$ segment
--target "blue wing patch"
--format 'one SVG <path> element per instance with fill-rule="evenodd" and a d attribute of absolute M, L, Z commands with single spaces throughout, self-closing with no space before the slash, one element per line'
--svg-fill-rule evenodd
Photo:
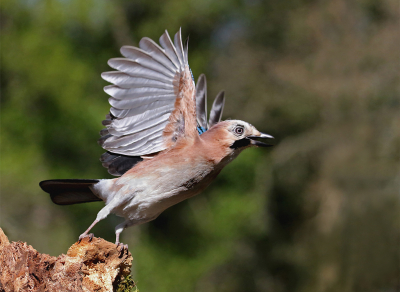
<path fill-rule="evenodd" d="M 193 82 L 195 82 L 193 74 L 191 69 L 189 66 L 189 68 Z"/>
<path fill-rule="evenodd" d="M 200 135 L 204 133 L 204 132 L 208 130 L 200 126 L 197 126 L 197 130 L 199 134 Z"/>

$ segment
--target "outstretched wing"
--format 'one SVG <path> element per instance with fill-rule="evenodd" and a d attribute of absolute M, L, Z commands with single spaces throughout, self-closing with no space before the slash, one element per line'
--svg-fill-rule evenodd
<path fill-rule="evenodd" d="M 219 92 L 213 103 L 210 113 L 210 118 L 207 124 L 207 84 L 205 75 L 201 74 L 198 79 L 196 86 L 196 103 L 197 125 L 197 130 L 200 135 L 206 131 L 211 127 L 217 123 L 221 121 L 225 100 L 224 91 Z"/>
<path fill-rule="evenodd" d="M 161 47 L 149 38 L 143 38 L 139 43 L 140 48 L 125 46 L 121 48 L 121 53 L 126 58 L 118 58 L 110 59 L 108 64 L 117 71 L 103 73 L 102 78 L 114 84 L 104 87 L 105 92 L 110 95 L 109 102 L 111 106 L 110 113 L 102 123 L 107 127 L 101 131 L 101 137 L 98 142 L 107 152 L 103 154 L 101 160 L 104 166 L 110 169 L 112 165 L 114 175 L 120 175 L 130 168 L 144 156 L 152 155 L 173 146 L 179 138 L 192 138 L 197 135 L 196 122 L 195 87 L 188 64 L 187 45 L 183 47 L 181 35 L 181 30 L 176 34 L 173 43 L 166 31 L 160 38 Z"/>

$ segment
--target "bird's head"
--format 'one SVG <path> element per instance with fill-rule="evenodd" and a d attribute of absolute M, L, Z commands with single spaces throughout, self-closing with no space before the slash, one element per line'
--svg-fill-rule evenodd
<path fill-rule="evenodd" d="M 260 141 L 257 139 L 263 139 L 265 138 L 270 139 L 274 139 L 274 137 L 270 135 L 263 133 L 259 131 L 252 125 L 246 122 L 239 120 L 228 120 L 224 122 L 224 128 L 227 133 L 227 139 L 230 145 L 230 148 L 235 149 L 245 148 L 253 146 L 260 147 L 265 147 L 272 146 L 272 144 Z"/>
<path fill-rule="evenodd" d="M 262 133 L 259 131 L 252 125 L 246 122 L 239 120 L 227 120 L 218 123 L 210 129 L 210 132 L 214 132 L 216 136 L 221 146 L 223 145 L 227 150 L 229 152 L 226 154 L 233 153 L 239 153 L 246 148 L 251 147 L 265 147 L 272 146 L 273 144 L 266 142 L 259 141 L 258 139 L 273 139 L 274 137 L 270 135 Z"/>

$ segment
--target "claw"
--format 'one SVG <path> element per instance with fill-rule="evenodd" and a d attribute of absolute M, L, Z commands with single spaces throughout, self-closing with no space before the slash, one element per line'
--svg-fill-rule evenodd
<path fill-rule="evenodd" d="M 123 254 L 125 251 L 128 252 L 128 245 L 126 244 L 124 244 L 120 242 L 117 243 L 117 248 L 120 253 Z"/>
<path fill-rule="evenodd" d="M 94 235 L 93 233 L 85 234 L 86 233 L 82 234 L 79 236 L 78 244 L 79 243 L 83 240 L 82 239 L 87 237 L 89 238 L 88 242 L 91 242 L 93 239 Z"/>

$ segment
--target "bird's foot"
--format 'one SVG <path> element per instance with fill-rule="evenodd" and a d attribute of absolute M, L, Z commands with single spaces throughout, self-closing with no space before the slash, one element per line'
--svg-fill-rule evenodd
<path fill-rule="evenodd" d="M 124 244 L 120 242 L 119 242 L 117 243 L 116 243 L 118 251 L 122 254 L 126 251 L 127 253 L 128 251 L 128 245 L 126 244 Z"/>
<path fill-rule="evenodd" d="M 89 233 L 89 234 L 84 233 L 80 235 L 79 238 L 78 242 L 79 244 L 82 240 L 82 239 L 87 237 L 89 238 L 89 242 L 91 242 L 93 239 L 94 235 L 93 233 Z"/>

